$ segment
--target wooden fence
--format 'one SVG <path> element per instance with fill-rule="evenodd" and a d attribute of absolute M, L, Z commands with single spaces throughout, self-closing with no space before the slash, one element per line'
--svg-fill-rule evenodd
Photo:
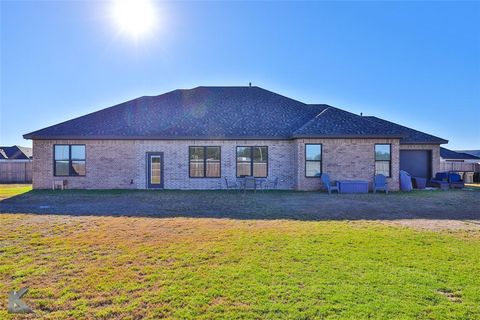
<path fill-rule="evenodd" d="M 0 183 L 32 183 L 32 173 L 33 169 L 31 160 L 0 160 Z"/>
<path fill-rule="evenodd" d="M 480 172 L 480 164 L 476 163 L 458 162 L 442 162 L 444 161 L 440 162 L 440 171 L 443 172 L 449 171 L 466 172 Z"/>

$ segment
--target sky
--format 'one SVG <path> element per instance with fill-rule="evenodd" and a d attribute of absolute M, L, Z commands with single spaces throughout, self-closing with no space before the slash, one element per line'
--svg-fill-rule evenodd
<path fill-rule="evenodd" d="M 155 27 L 138 38 L 125 33 L 112 17 L 113 2 L 109 1 L 0 1 L 0 145 L 31 145 L 31 141 L 22 139 L 23 134 L 145 95 L 156 95 L 176 89 L 203 86 L 255 85 L 307 103 L 326 103 L 358 114 L 373 115 L 447 139 L 451 149 L 480 149 L 480 2 L 187 2 L 154 2 Z"/>

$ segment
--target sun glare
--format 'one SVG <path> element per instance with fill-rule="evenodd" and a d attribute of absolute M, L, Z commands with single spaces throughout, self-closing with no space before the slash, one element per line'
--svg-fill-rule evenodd
<path fill-rule="evenodd" d="M 155 6 L 151 0 L 115 0 L 113 6 L 113 18 L 120 29 L 121 32 L 135 38 L 141 37 L 153 31 L 157 21 L 157 15 Z"/>

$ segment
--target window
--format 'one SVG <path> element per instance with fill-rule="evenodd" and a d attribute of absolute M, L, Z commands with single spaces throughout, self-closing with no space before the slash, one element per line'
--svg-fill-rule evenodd
<path fill-rule="evenodd" d="M 253 147 L 237 147 L 236 152 L 236 159 L 237 177 L 247 176 L 262 177 L 267 177 L 268 173 L 268 147 L 259 147 L 255 146 Z"/>
<path fill-rule="evenodd" d="M 54 176 L 86 176 L 86 156 L 85 145 L 54 145 Z"/>
<path fill-rule="evenodd" d="M 189 174 L 191 178 L 219 178 L 221 175 L 220 147 L 217 147 L 193 146 L 189 148 Z"/>
<path fill-rule="evenodd" d="M 384 176 L 389 177 L 391 176 L 391 145 L 389 144 L 376 144 L 375 147 L 375 175 L 379 174 L 383 174 Z"/>
<path fill-rule="evenodd" d="M 305 144 L 305 177 L 320 177 L 322 172 L 322 144 Z"/>
<path fill-rule="evenodd" d="M 161 182 L 161 156 L 159 155 L 151 155 L 150 158 L 150 184 L 160 184 Z"/>

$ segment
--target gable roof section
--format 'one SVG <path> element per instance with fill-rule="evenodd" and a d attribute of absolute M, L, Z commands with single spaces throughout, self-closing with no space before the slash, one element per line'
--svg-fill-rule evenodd
<path fill-rule="evenodd" d="M 461 160 L 480 160 L 480 157 L 477 157 L 473 155 L 466 153 L 458 152 L 450 150 L 446 148 L 440 147 L 440 157 L 444 159 Z"/>
<path fill-rule="evenodd" d="M 365 137 L 387 137 L 398 138 L 403 137 L 403 133 L 393 132 L 387 127 L 381 124 L 374 123 L 361 116 L 327 105 L 322 105 L 324 110 L 300 128 L 293 133 L 293 136 L 298 138 L 305 137 L 322 137 L 343 138 L 354 137 L 352 138 Z"/>
<path fill-rule="evenodd" d="M 287 139 L 312 137 L 341 138 L 353 137 L 358 138 L 373 137 L 396 138 L 404 138 L 408 133 L 393 126 L 371 120 L 370 117 L 362 117 L 337 108 L 322 104 L 308 105 L 258 87 L 198 87 L 190 90 L 176 90 L 157 96 L 147 96 L 139 98 L 24 135 L 26 139 L 167 139 Z M 425 134 L 424 138 L 433 137 Z"/>
<path fill-rule="evenodd" d="M 399 134 L 403 134 L 404 136 L 400 141 L 401 144 L 443 144 L 448 143 L 448 140 L 443 139 L 420 131 L 416 130 L 385 120 L 372 116 L 365 116 L 365 118 L 371 121 L 382 125 L 387 128 L 388 132 L 395 132 Z"/>

